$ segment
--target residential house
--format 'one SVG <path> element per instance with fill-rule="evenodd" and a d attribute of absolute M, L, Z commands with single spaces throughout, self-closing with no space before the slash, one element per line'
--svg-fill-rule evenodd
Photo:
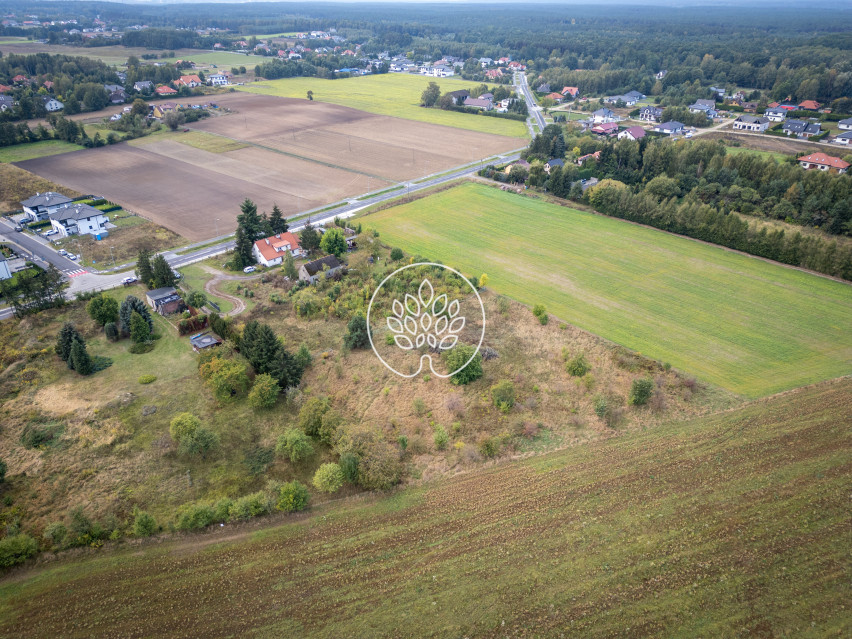
<path fill-rule="evenodd" d="M 555 102 L 553 103 L 560 104 L 562 101 L 564 96 L 560 93 L 554 92 L 549 94 L 545 97 L 549 98 Z"/>
<path fill-rule="evenodd" d="M 544 168 L 545 171 L 548 175 L 554 167 L 564 167 L 564 160 L 556 158 L 554 158 L 545 163 Z"/>
<path fill-rule="evenodd" d="M 6 259 L 0 257 L 0 280 L 11 279 L 12 275 Z"/>
<path fill-rule="evenodd" d="M 577 161 L 578 166 L 583 166 L 587 160 L 592 159 L 596 161 L 600 159 L 601 151 L 596 151 L 596 152 L 589 154 L 584 155 L 579 157 Z"/>
<path fill-rule="evenodd" d="M 14 102 L 12 97 L 5 95 L 0 95 L 0 112 L 6 111 L 12 109 L 14 105 Z"/>
<path fill-rule="evenodd" d="M 168 102 L 154 105 L 151 110 L 151 114 L 156 118 L 163 118 L 166 113 L 176 110 L 177 106 L 173 103 Z"/>
<path fill-rule="evenodd" d="M 216 86 L 223 86 L 228 84 L 228 79 L 226 75 L 222 73 L 215 73 L 207 76 L 207 81 L 209 85 Z"/>
<path fill-rule="evenodd" d="M 53 81 L 48 80 L 43 82 L 43 86 L 49 91 L 53 89 L 54 85 Z"/>
<path fill-rule="evenodd" d="M 492 101 L 487 99 L 467 97 L 462 104 L 466 107 L 481 109 L 486 111 L 490 111 L 493 107 Z"/>
<path fill-rule="evenodd" d="M 60 237 L 67 237 L 71 235 L 85 234 L 92 235 L 99 239 L 108 235 L 106 226 L 109 219 L 100 211 L 94 207 L 78 202 L 69 202 L 58 207 L 53 212 L 48 214 L 51 226 L 58 231 Z"/>
<path fill-rule="evenodd" d="M 636 141 L 645 137 L 645 130 L 640 126 L 632 126 L 618 133 L 618 140 L 627 139 Z"/>
<path fill-rule="evenodd" d="M 613 103 L 623 102 L 627 107 L 633 106 L 640 100 L 644 99 L 646 96 L 635 90 L 622 95 L 611 96 L 604 99 L 605 103 Z"/>
<path fill-rule="evenodd" d="M 117 90 L 110 93 L 110 102 L 113 104 L 123 104 L 127 99 L 127 95 L 124 89 L 121 88 Z"/>
<path fill-rule="evenodd" d="M 299 280 L 314 283 L 324 274 L 326 278 L 331 277 L 342 270 L 342 265 L 335 256 L 331 255 L 303 264 L 299 269 Z"/>
<path fill-rule="evenodd" d="M 174 82 L 176 83 L 174 84 L 186 86 L 190 88 L 194 88 L 202 85 L 202 82 L 197 74 L 191 75 L 184 75 Z"/>
<path fill-rule="evenodd" d="M 733 128 L 737 130 L 741 130 L 753 132 L 764 132 L 768 129 L 770 120 L 766 116 L 761 117 L 749 115 L 741 115 L 733 122 Z"/>
<path fill-rule="evenodd" d="M 525 160 L 521 159 L 517 161 L 506 166 L 504 172 L 509 175 L 512 167 L 519 166 L 524 169 L 529 170 L 531 164 Z"/>
<path fill-rule="evenodd" d="M 798 105 L 798 109 L 803 110 L 807 110 L 818 111 L 822 105 L 816 101 L 810 100 L 806 100 Z"/>
<path fill-rule="evenodd" d="M 603 108 L 597 110 L 592 113 L 592 121 L 596 124 L 614 122 L 618 121 L 619 119 L 614 112 L 607 108 L 603 107 Z"/>
<path fill-rule="evenodd" d="M 806 139 L 821 134 L 821 125 L 818 123 L 811 123 L 797 119 L 789 119 L 782 126 L 782 130 L 787 136 L 796 135 L 800 138 Z"/>
<path fill-rule="evenodd" d="M 541 83 L 536 90 L 537 93 L 541 93 L 546 94 L 551 92 L 551 89 L 549 83 Z"/>
<path fill-rule="evenodd" d="M 0 93 L 4 93 L 12 91 L 13 87 L 8 85 L 0 84 Z"/>
<path fill-rule="evenodd" d="M 490 66 L 494 63 L 493 59 L 485 57 L 481 58 L 479 58 L 478 62 L 479 62 L 482 68 L 484 68 L 488 66 Z"/>
<path fill-rule="evenodd" d="M 453 67 L 448 66 L 444 65 L 434 65 L 431 69 L 427 75 L 438 78 L 443 78 L 450 77 L 455 75 L 455 71 Z"/>
<path fill-rule="evenodd" d="M 595 134 L 600 136 L 609 137 L 618 134 L 618 124 L 615 122 L 608 122 L 596 125 L 591 128 L 591 132 Z"/>
<path fill-rule="evenodd" d="M 162 315 L 172 314 L 181 310 L 185 305 L 182 299 L 178 294 L 174 287 L 163 287 L 146 292 L 146 296 L 148 303 L 154 311 Z"/>
<path fill-rule="evenodd" d="M 683 133 L 685 125 L 676 121 L 670 121 L 665 123 L 659 124 L 654 127 L 653 131 L 670 135 L 677 135 Z"/>
<path fill-rule="evenodd" d="M 464 102 L 470 95 L 469 91 L 463 89 L 449 92 L 445 95 L 451 97 L 454 105 L 457 105 Z"/>
<path fill-rule="evenodd" d="M 174 95 L 178 93 L 178 91 L 168 86 L 163 85 L 156 88 L 155 93 L 162 96 L 165 95 Z"/>
<path fill-rule="evenodd" d="M 569 87 L 565 86 L 561 92 L 563 96 L 569 96 L 573 99 L 577 97 L 579 91 L 578 87 Z"/>
<path fill-rule="evenodd" d="M 43 100 L 46 111 L 51 112 L 55 112 L 64 109 L 64 104 L 52 97 L 48 96 L 43 96 Z"/>
<path fill-rule="evenodd" d="M 640 108 L 639 117 L 640 120 L 652 122 L 658 122 L 662 118 L 663 110 L 662 108 L 653 106 L 645 106 Z"/>
<path fill-rule="evenodd" d="M 122 85 L 114 84 L 104 84 L 103 86 L 107 93 L 112 93 L 119 90 L 123 90 L 124 87 Z"/>
<path fill-rule="evenodd" d="M 265 267 L 269 267 L 282 264 L 284 258 L 288 253 L 295 257 L 300 257 L 307 254 L 300 246 L 298 237 L 289 232 L 285 232 L 262 239 L 256 241 L 253 246 L 253 254 L 256 260 Z"/>
<path fill-rule="evenodd" d="M 805 156 L 799 157 L 797 160 L 802 167 L 807 170 L 813 169 L 841 174 L 845 173 L 850 165 L 840 158 L 829 156 L 822 152 L 818 152 Z"/>
<path fill-rule="evenodd" d="M 23 210 L 33 223 L 48 219 L 49 214 L 55 211 L 61 206 L 72 202 L 72 199 L 61 194 L 52 192 L 39 193 L 21 202 Z"/>
<path fill-rule="evenodd" d="M 665 78 L 668 72 L 667 70 L 661 70 L 654 75 L 657 80 L 661 80 Z"/>
<path fill-rule="evenodd" d="M 843 145 L 852 146 L 852 131 L 847 131 L 836 136 L 832 141 L 832 142 Z"/>
<path fill-rule="evenodd" d="M 133 86 L 134 90 L 140 92 L 149 91 L 153 89 L 153 85 L 152 81 L 146 81 L 141 81 L 135 82 Z"/>
<path fill-rule="evenodd" d="M 496 68 L 498 69 L 490 69 L 486 71 L 485 75 L 487 79 L 491 80 L 495 80 L 503 77 L 503 73 L 502 69 Z"/>
<path fill-rule="evenodd" d="M 526 70 L 526 66 L 519 62 L 515 61 L 509 61 L 508 66 L 511 70 L 516 71 L 524 71 Z"/>
<path fill-rule="evenodd" d="M 764 112 L 764 116 L 768 118 L 772 122 L 783 122 L 786 118 L 787 111 L 783 109 L 777 107 L 775 108 L 767 108 Z"/>
<path fill-rule="evenodd" d="M 846 130 L 852 130 L 852 118 L 848 118 L 846 119 L 838 121 L 838 125 L 839 129 Z"/>
<path fill-rule="evenodd" d="M 689 106 L 688 108 L 691 113 L 704 113 L 709 118 L 715 118 L 718 114 L 715 107 L 716 103 L 712 100 L 698 99 L 695 103 Z"/>

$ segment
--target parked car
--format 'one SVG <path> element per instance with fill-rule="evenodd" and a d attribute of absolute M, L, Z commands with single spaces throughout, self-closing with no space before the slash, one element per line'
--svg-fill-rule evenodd
<path fill-rule="evenodd" d="M 77 260 L 79 256 L 75 254 L 69 253 L 67 253 L 66 257 L 71 260 Z"/>
<path fill-rule="evenodd" d="M 52 229 L 44 233 L 44 236 L 52 236 L 58 234 L 58 232 L 56 229 Z"/>
<path fill-rule="evenodd" d="M 122 283 L 125 286 L 127 286 L 134 283 L 138 281 L 136 277 L 131 276 L 123 278 Z"/>
<path fill-rule="evenodd" d="M 248 266 L 243 269 L 244 273 L 251 273 L 256 271 L 256 268 L 253 266 Z"/>
<path fill-rule="evenodd" d="M 68 254 L 66 250 L 64 249 L 60 249 L 58 252 L 60 255 L 67 256 Z"/>
<path fill-rule="evenodd" d="M 176 280 L 180 280 L 182 278 L 182 274 L 176 270 L 174 268 L 173 270 L 173 274 Z"/>
<path fill-rule="evenodd" d="M 20 225 L 16 225 L 15 227 L 15 231 L 21 232 L 23 231 L 23 227 Z"/>

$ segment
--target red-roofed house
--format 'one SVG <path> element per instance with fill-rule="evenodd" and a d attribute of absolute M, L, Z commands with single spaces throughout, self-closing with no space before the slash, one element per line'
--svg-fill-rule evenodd
<path fill-rule="evenodd" d="M 579 91 L 578 87 L 567 87 L 567 86 L 562 89 L 562 96 L 569 95 L 574 99 L 578 95 Z"/>
<path fill-rule="evenodd" d="M 181 76 L 177 81 L 176 79 L 175 84 L 184 85 L 190 88 L 193 88 L 201 85 L 202 83 L 198 75 L 189 75 Z"/>
<path fill-rule="evenodd" d="M 46 89 L 50 90 L 54 87 L 54 83 L 52 81 L 48 80 L 44 82 L 43 85 Z"/>
<path fill-rule="evenodd" d="M 13 79 L 13 83 L 17 84 L 18 83 L 24 83 L 28 84 L 31 82 L 26 76 L 22 75 L 18 74 L 20 75 L 16 75 Z"/>
<path fill-rule="evenodd" d="M 597 135 L 604 136 L 609 136 L 614 135 L 618 133 L 618 126 L 617 122 L 608 122 L 599 124 L 591 128 L 591 132 Z"/>
<path fill-rule="evenodd" d="M 508 67 L 514 70 L 526 70 L 526 66 L 520 63 L 515 61 L 512 61 L 508 63 Z"/>
<path fill-rule="evenodd" d="M 811 110 L 815 111 L 819 110 L 821 105 L 817 102 L 812 100 L 806 100 L 798 105 L 798 109 L 807 110 Z"/>
<path fill-rule="evenodd" d="M 12 90 L 13 87 L 1 84 L 0 85 L 0 93 L 4 93 Z"/>
<path fill-rule="evenodd" d="M 819 152 L 805 156 L 799 157 L 798 162 L 805 170 L 814 169 L 842 174 L 846 172 L 850 164 L 839 158 L 831 156 Z"/>
<path fill-rule="evenodd" d="M 582 156 L 577 159 L 577 165 L 582 166 L 586 161 L 590 159 L 599 160 L 601 152 L 597 150 L 597 152 L 589 154 Z"/>
<path fill-rule="evenodd" d="M 503 77 L 502 69 L 491 69 L 486 71 L 486 78 L 491 79 L 495 79 Z"/>
<path fill-rule="evenodd" d="M 159 95 L 171 95 L 179 93 L 170 87 L 163 85 L 155 89 L 155 93 Z"/>
<path fill-rule="evenodd" d="M 286 232 L 255 241 L 253 248 L 253 254 L 259 263 L 267 267 L 280 265 L 288 251 L 295 257 L 306 255 L 304 250 L 300 246 L 298 237 L 289 232 Z"/>
<path fill-rule="evenodd" d="M 632 126 L 618 133 L 618 139 L 627 139 L 636 141 L 644 137 L 646 133 L 644 129 L 640 126 Z"/>
<path fill-rule="evenodd" d="M 554 92 L 549 94 L 545 97 L 552 99 L 557 104 L 561 103 L 563 99 L 563 95 L 559 93 Z"/>

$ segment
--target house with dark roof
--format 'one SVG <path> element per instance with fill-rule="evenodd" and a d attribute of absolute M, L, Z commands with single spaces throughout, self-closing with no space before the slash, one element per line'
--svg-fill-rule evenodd
<path fill-rule="evenodd" d="M 852 146 L 852 131 L 847 131 L 840 134 L 835 137 L 831 142 L 843 145 Z"/>
<path fill-rule="evenodd" d="M 63 237 L 79 234 L 90 234 L 99 239 L 108 235 L 106 227 L 108 219 L 101 211 L 89 205 L 78 202 L 69 202 L 58 207 L 48 215 L 52 227 Z"/>
<path fill-rule="evenodd" d="M 604 107 L 593 112 L 592 115 L 592 121 L 596 124 L 612 122 L 615 122 L 619 119 L 614 112 L 609 109 Z"/>
<path fill-rule="evenodd" d="M 636 141 L 645 137 L 645 130 L 640 126 L 632 126 L 618 133 L 618 140 L 627 139 Z"/>
<path fill-rule="evenodd" d="M 14 106 L 14 102 L 11 96 L 4 95 L 0 95 L 0 112 L 11 110 Z"/>
<path fill-rule="evenodd" d="M 675 135 L 683 133 L 685 126 L 684 124 L 676 121 L 671 121 L 664 123 L 654 126 L 653 131 L 670 135 Z"/>
<path fill-rule="evenodd" d="M 651 122 L 658 122 L 662 118 L 663 110 L 662 108 L 653 106 L 645 106 L 640 108 L 638 118 L 641 120 Z"/>
<path fill-rule="evenodd" d="M 146 299 L 153 310 L 161 315 L 171 314 L 180 311 L 185 305 L 182 299 L 178 294 L 174 287 L 163 287 L 146 292 Z"/>
<path fill-rule="evenodd" d="M 536 90 L 537 93 L 549 93 L 551 92 L 551 88 L 549 84 L 550 83 L 541 83 Z"/>
<path fill-rule="evenodd" d="M 316 283 L 323 273 L 327 279 L 342 271 L 343 266 L 335 256 L 331 255 L 303 264 L 300 268 L 298 274 L 301 281 L 311 282 L 311 284 Z"/>
<path fill-rule="evenodd" d="M 68 203 L 72 202 L 72 199 L 61 194 L 52 192 L 39 193 L 21 202 L 23 210 L 34 223 L 48 219 L 48 215 L 59 207 Z"/>
<path fill-rule="evenodd" d="M 733 122 L 733 128 L 737 130 L 743 130 L 753 132 L 764 132 L 768 129 L 770 120 L 764 116 L 761 117 L 749 115 L 741 115 Z"/>
<path fill-rule="evenodd" d="M 545 163 L 544 168 L 545 171 L 548 175 L 554 167 L 564 167 L 564 159 L 554 158 Z"/>
<path fill-rule="evenodd" d="M 849 164 L 840 158 L 834 157 L 821 152 L 817 152 L 806 156 L 799 157 L 797 160 L 802 168 L 809 170 L 813 169 L 842 174 L 847 172 Z"/>
<path fill-rule="evenodd" d="M 773 108 L 767 108 L 764 112 L 764 116 L 768 118 L 772 122 L 783 122 L 786 118 L 787 111 L 778 107 Z"/>
<path fill-rule="evenodd" d="M 838 128 L 844 130 L 852 130 L 852 118 L 846 118 L 848 119 L 840 120 L 838 123 Z"/>
<path fill-rule="evenodd" d="M 42 98 L 46 111 L 51 112 L 55 112 L 63 109 L 64 105 L 63 103 L 50 96 L 42 96 Z"/>
<path fill-rule="evenodd" d="M 797 119 L 789 119 L 782 126 L 782 130 L 787 136 L 794 135 L 805 139 L 821 134 L 821 125 L 818 123 L 811 123 Z"/>
<path fill-rule="evenodd" d="M 697 101 L 688 107 L 688 108 L 691 113 L 704 113 L 709 118 L 715 118 L 718 114 L 716 110 L 716 104 L 714 100 L 698 99 Z"/>
<path fill-rule="evenodd" d="M 464 102 L 470 95 L 469 91 L 465 89 L 453 91 L 444 94 L 452 98 L 454 106 Z"/>
<path fill-rule="evenodd" d="M 618 124 L 615 122 L 609 122 L 596 125 L 590 129 L 593 134 L 605 137 L 609 137 L 618 134 Z"/>
<path fill-rule="evenodd" d="M 148 90 L 153 90 L 153 85 L 152 81 L 144 81 L 139 81 L 135 82 L 133 86 L 134 90 L 141 92 Z"/>

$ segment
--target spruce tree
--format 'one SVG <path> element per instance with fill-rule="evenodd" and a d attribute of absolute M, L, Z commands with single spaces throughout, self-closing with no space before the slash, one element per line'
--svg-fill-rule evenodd
<path fill-rule="evenodd" d="M 175 274 L 163 255 L 157 255 L 152 262 L 153 278 L 154 288 L 171 287 L 175 285 Z"/>
<path fill-rule="evenodd" d="M 119 313 L 120 327 L 123 334 L 129 335 L 131 330 L 131 316 L 134 311 L 144 318 L 148 324 L 150 329 L 153 331 L 153 321 L 147 306 L 140 300 L 134 296 L 129 295 L 120 306 Z"/>
<path fill-rule="evenodd" d="M 257 207 L 250 199 L 246 198 L 240 207 L 242 213 L 237 217 L 238 227 L 242 227 L 247 236 L 250 238 L 252 242 L 262 235 L 262 220 L 257 211 Z"/>
<path fill-rule="evenodd" d="M 82 339 L 73 324 L 69 323 L 65 323 L 60 331 L 55 349 L 56 352 L 63 361 L 69 362 L 74 342 Z"/>
<path fill-rule="evenodd" d="M 137 312 L 135 311 L 131 313 L 130 326 L 130 332 L 131 338 L 134 343 L 142 343 L 148 341 L 151 331 L 150 327 L 143 317 Z"/>
<path fill-rule="evenodd" d="M 145 249 L 140 251 L 137 259 L 136 272 L 138 279 L 142 281 L 145 285 L 150 286 L 153 278 L 153 271 L 150 259 L 150 252 Z"/>
<path fill-rule="evenodd" d="M 69 363 L 69 367 L 76 371 L 82 375 L 90 375 L 93 371 L 93 367 L 91 359 L 87 351 L 85 342 L 79 336 L 74 342 L 71 351 L 71 355 Z"/>
<path fill-rule="evenodd" d="M 253 251 L 253 241 L 248 233 L 242 225 L 238 225 L 235 237 L 235 260 L 237 268 L 243 268 L 252 264 L 255 262 Z"/>
<path fill-rule="evenodd" d="M 291 253 L 288 251 L 284 259 L 283 269 L 284 273 L 290 280 L 294 280 L 298 279 L 298 272 L 295 266 L 295 261 Z"/>
<path fill-rule="evenodd" d="M 320 237 L 317 231 L 308 223 L 301 232 L 300 237 L 300 247 L 309 253 L 319 248 L 320 243 Z"/>
<path fill-rule="evenodd" d="M 273 234 L 278 234 L 287 232 L 289 226 L 286 219 L 284 218 L 280 209 L 277 204 L 274 204 L 269 219 L 270 226 Z"/>

